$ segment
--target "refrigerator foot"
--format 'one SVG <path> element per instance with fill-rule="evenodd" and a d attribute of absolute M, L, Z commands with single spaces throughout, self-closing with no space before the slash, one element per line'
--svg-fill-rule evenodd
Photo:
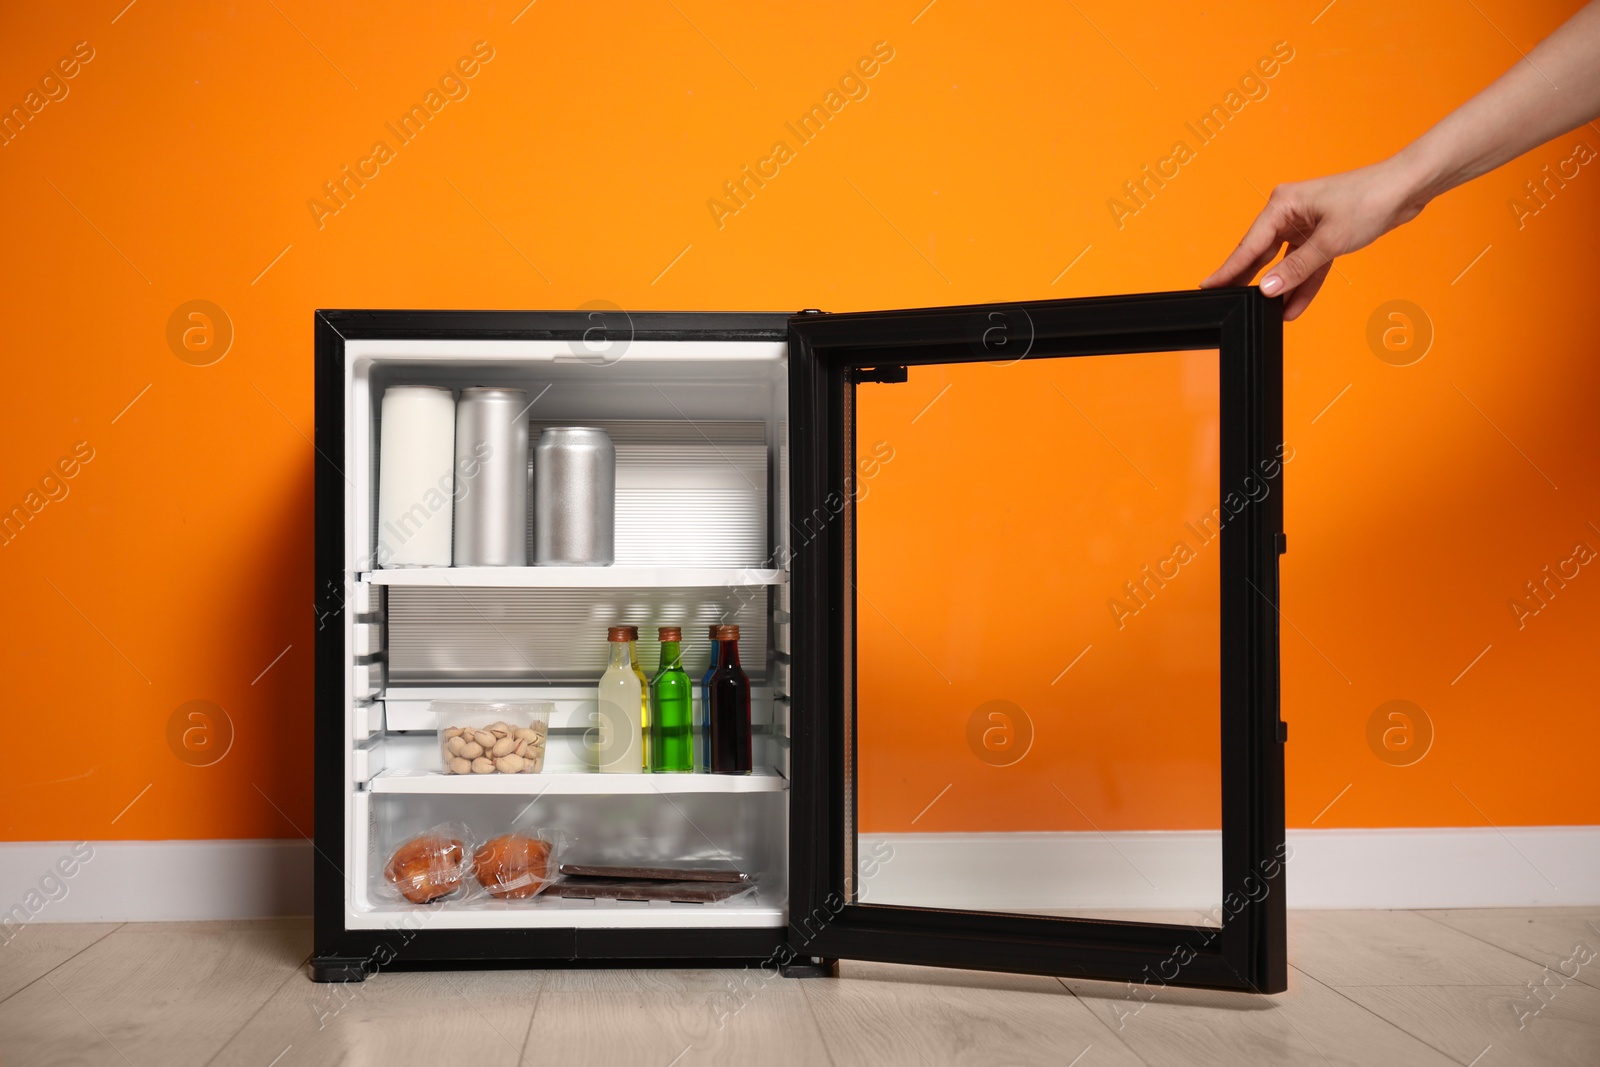
<path fill-rule="evenodd" d="M 781 967 L 782 976 L 788 978 L 809 978 L 838 977 L 838 959 L 816 957 L 799 957 Z"/>
<path fill-rule="evenodd" d="M 359 957 L 343 957 L 324 956 L 310 958 L 310 977 L 313 982 L 324 983 L 339 983 L 364 982 L 368 975 L 367 959 Z"/>

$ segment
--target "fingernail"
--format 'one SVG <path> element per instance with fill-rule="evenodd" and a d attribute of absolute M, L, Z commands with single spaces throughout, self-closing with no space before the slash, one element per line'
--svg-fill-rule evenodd
<path fill-rule="evenodd" d="M 1281 277 L 1274 274 L 1264 279 L 1260 285 L 1260 290 L 1264 295 L 1271 296 L 1277 293 L 1283 286 L 1283 281 Z"/>

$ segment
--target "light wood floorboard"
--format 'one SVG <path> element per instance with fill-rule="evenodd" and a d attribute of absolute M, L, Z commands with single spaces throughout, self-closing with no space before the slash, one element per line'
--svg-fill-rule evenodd
<path fill-rule="evenodd" d="M 834 1067 L 885 1067 L 902 1064 L 914 1067 L 930 1064 L 1049 1064 L 1053 1067 L 1140 1064 L 1139 1058 L 1060 982 L 1046 977 L 842 961 L 839 980 L 809 980 L 800 983 L 823 1034 Z"/>
<path fill-rule="evenodd" d="M 33 923 L 15 931 L 12 937 L 0 947 L 0 1002 L 8 998 L 113 931 L 120 924 L 67 924 Z"/>
<path fill-rule="evenodd" d="M 1558 970 L 1591 986 L 1600 988 L 1600 908 L 1532 908 L 1423 911 L 1418 914 L 1519 955 L 1543 968 Z M 1598 955 L 1588 964 L 1580 962 L 1592 952 Z"/>
<path fill-rule="evenodd" d="M 530 1063 L 668 1066 L 826 1064 L 828 1060 L 822 1037 L 805 1004 L 801 983 L 755 967 L 714 970 L 564 970 L 548 972 L 546 989 L 535 1013 L 528 1048 Z"/>
<path fill-rule="evenodd" d="M 1563 988 L 1549 989 L 1538 999 L 1523 986 L 1470 986 L 1362 987 L 1343 990 L 1346 995 L 1397 1026 L 1417 1035 L 1466 1065 L 1481 1055 L 1475 1067 L 1564 1065 L 1592 1067 L 1600 1063 L 1600 990 L 1575 982 Z"/>
<path fill-rule="evenodd" d="M 305 920 L 272 921 L 122 925 L 0 1005 L 0 1061 L 8 1065 L 58 1062 L 173 1067 L 207 1062 L 305 958 L 308 939 Z"/>
<path fill-rule="evenodd" d="M 1333 1067 L 1370 1067 L 1385 1064 L 1449 1067 L 1453 1060 L 1399 1027 L 1385 1022 L 1333 989 L 1291 967 L 1289 991 L 1269 998 L 1228 992 L 1163 988 L 1132 992 L 1127 985 L 1063 979 L 1063 983 L 1095 1011 L 1105 1025 L 1152 1067 L 1169 1065 L 1231 1067 L 1249 1064 L 1324 1064 Z"/>
<path fill-rule="evenodd" d="M 32 926 L 0 946 L 0 1063 L 7 1065 L 310 1067 L 350 1064 L 507 1067 L 520 1063 L 578 1065 L 815 1064 L 836 1067 L 1050 1064 L 1057 1067 L 1200 1065 L 1427 1065 L 1600 1064 L 1600 990 L 1591 986 L 1600 958 L 1563 980 L 1555 968 L 1579 942 L 1600 950 L 1594 908 L 1440 912 L 1291 912 L 1291 989 L 1271 997 L 965 971 L 844 961 L 839 979 L 787 980 L 756 969 L 674 970 L 551 969 L 383 973 L 357 985 L 318 985 L 306 977 L 311 928 L 306 920 L 223 923 Z"/>
<path fill-rule="evenodd" d="M 1473 985 L 1500 984 L 1528 969 L 1526 959 L 1413 912 L 1391 911 L 1308 911 L 1289 913 L 1289 958 L 1292 965 L 1322 982 L 1336 987 L 1368 985 Z"/>
<path fill-rule="evenodd" d="M 323 1067 L 359 1063 L 428 1067 L 510 1067 L 523 1056 L 531 1021 L 548 972 L 521 970 L 457 972 L 403 972 L 379 974 L 362 983 L 324 984 L 311 983 L 301 967 L 294 969 L 212 1061 L 213 1067 L 264 1067 L 281 1055 L 276 1067 Z"/>

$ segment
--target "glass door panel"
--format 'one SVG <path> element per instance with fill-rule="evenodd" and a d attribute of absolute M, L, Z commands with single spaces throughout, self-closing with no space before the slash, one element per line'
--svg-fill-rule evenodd
<path fill-rule="evenodd" d="M 1221 923 L 1221 524 L 1218 353 L 1201 350 L 909 366 L 905 382 L 854 386 L 854 447 L 860 479 L 855 508 L 855 830 L 851 900 L 861 903 L 1210 925 Z"/>

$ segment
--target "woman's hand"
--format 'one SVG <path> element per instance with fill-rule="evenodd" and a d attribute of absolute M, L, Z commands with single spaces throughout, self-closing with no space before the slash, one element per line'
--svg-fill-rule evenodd
<path fill-rule="evenodd" d="M 1260 290 L 1268 296 L 1285 295 L 1284 319 L 1295 319 L 1317 294 L 1335 257 L 1360 249 L 1395 227 L 1415 217 L 1434 196 L 1485 173 L 1544 142 L 1600 116 L 1600 0 L 1592 0 L 1501 77 L 1389 160 L 1349 172 L 1275 188 L 1266 206 L 1227 261 L 1200 284 L 1204 288 L 1246 284 L 1288 244 L 1289 254 L 1261 280 Z"/>
<path fill-rule="evenodd" d="M 1360 249 L 1420 213 L 1427 200 L 1393 159 L 1345 173 L 1276 187 L 1265 206 L 1230 257 L 1201 284 L 1202 289 L 1246 284 L 1288 244 L 1288 252 L 1260 283 L 1261 291 L 1267 296 L 1285 295 L 1284 320 L 1293 320 L 1306 308 L 1320 289 L 1336 257 Z"/>

